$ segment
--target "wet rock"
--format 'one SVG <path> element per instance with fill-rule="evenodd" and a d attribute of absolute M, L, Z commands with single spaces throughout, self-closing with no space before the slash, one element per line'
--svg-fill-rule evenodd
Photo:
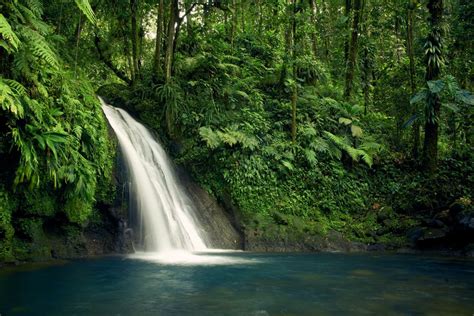
<path fill-rule="evenodd" d="M 443 228 L 447 226 L 440 220 L 438 219 L 429 219 L 431 220 L 427 220 L 426 223 L 427 226 L 433 228 Z"/>
<path fill-rule="evenodd" d="M 407 231 L 406 235 L 411 242 L 414 243 L 419 240 L 419 238 L 423 236 L 423 228 L 421 227 L 413 227 Z"/>
<path fill-rule="evenodd" d="M 466 230 L 470 230 L 474 231 L 474 215 L 470 214 L 472 215 L 467 215 L 460 217 L 459 222 L 460 225 Z"/>
<path fill-rule="evenodd" d="M 367 251 L 385 251 L 386 249 L 386 247 L 384 245 L 380 244 L 372 244 L 367 246 Z"/>
<path fill-rule="evenodd" d="M 434 219 L 442 221 L 444 223 L 448 224 L 452 224 L 453 222 L 453 217 L 449 209 L 445 210 L 444 210 L 436 214 Z"/>
<path fill-rule="evenodd" d="M 195 183 L 187 173 L 183 170 L 178 170 L 178 175 L 183 186 L 186 190 L 188 195 L 196 207 L 197 215 L 208 237 L 212 247 L 224 249 L 243 249 L 243 239 L 242 235 L 236 227 L 236 221 L 232 214 L 228 212 L 208 193 Z"/>
<path fill-rule="evenodd" d="M 463 252 L 465 256 L 470 257 L 474 257 L 474 243 L 472 243 L 470 244 L 464 248 Z"/>
<path fill-rule="evenodd" d="M 452 203 L 449 208 L 449 211 L 451 215 L 456 216 L 464 210 L 465 208 L 464 204 L 463 204 L 458 201 L 456 201 Z"/>
<path fill-rule="evenodd" d="M 419 237 L 417 241 L 425 241 L 439 239 L 446 237 L 446 231 L 442 229 L 436 228 L 425 228 L 423 231 L 422 235 Z"/>

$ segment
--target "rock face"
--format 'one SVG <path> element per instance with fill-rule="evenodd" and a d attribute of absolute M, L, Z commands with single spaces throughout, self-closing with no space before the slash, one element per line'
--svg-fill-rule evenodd
<path fill-rule="evenodd" d="M 432 217 L 425 218 L 419 226 L 414 227 L 407 231 L 407 238 L 411 241 L 413 249 L 422 250 L 427 250 L 451 252 L 455 254 L 459 253 L 468 256 L 473 256 L 474 232 L 474 213 L 470 205 L 465 205 L 456 201 L 449 208 L 436 213 Z"/>
<path fill-rule="evenodd" d="M 245 242 L 244 249 L 248 251 L 263 252 L 318 252 L 322 251 L 333 252 L 357 252 L 369 250 L 365 245 L 347 240 L 340 232 L 331 231 L 325 236 L 317 235 L 297 236 L 279 235 L 269 236 L 255 230 L 246 230 L 245 235 Z"/>
<path fill-rule="evenodd" d="M 212 248 L 227 249 L 243 249 L 243 239 L 241 234 L 236 227 L 236 222 L 232 214 L 228 213 L 217 201 L 191 179 L 189 175 L 183 170 L 178 170 L 178 175 L 183 186 L 186 190 L 188 195 L 196 207 L 196 214 L 208 236 Z"/>

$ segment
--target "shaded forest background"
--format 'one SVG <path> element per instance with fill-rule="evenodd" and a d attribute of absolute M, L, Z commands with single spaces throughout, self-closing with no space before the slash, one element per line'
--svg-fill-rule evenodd
<path fill-rule="evenodd" d="M 117 145 L 109 133 L 96 94 L 104 97 L 109 103 L 125 108 L 154 131 L 178 164 L 186 168 L 203 187 L 225 205 L 233 207 L 237 224 L 245 234 L 272 242 L 304 239 L 310 236 L 325 236 L 334 230 L 352 241 L 402 248 L 424 240 L 448 242 L 453 247 L 472 247 L 473 195 L 473 111 L 474 53 L 474 2 L 467 0 L 267 0 L 180 0 L 74 0 L 0 0 L 0 261 L 51 257 L 51 243 L 58 238 L 74 245 L 87 227 L 100 224 L 118 192 L 115 178 Z"/>

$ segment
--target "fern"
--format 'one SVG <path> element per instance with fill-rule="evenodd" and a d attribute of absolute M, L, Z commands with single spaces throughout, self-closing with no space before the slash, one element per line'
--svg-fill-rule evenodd
<path fill-rule="evenodd" d="M 373 162 L 371 155 L 365 151 L 361 149 L 355 148 L 349 144 L 347 139 L 333 134 L 327 131 L 323 132 L 327 138 L 339 149 L 343 151 L 349 155 L 353 161 L 359 161 L 362 157 L 362 161 L 363 161 L 370 167 L 372 166 Z"/>
<path fill-rule="evenodd" d="M 45 35 L 52 32 L 52 28 L 48 24 L 41 20 L 42 10 L 41 3 L 35 0 L 28 0 L 28 7 L 18 4 L 18 8 L 21 15 L 27 22 L 28 26 L 40 33 L 41 35 Z"/>
<path fill-rule="evenodd" d="M 254 136 L 238 130 L 238 126 L 234 125 L 233 126 L 225 128 L 222 130 L 215 132 L 211 128 L 207 127 L 202 127 L 198 130 L 202 140 L 206 142 L 207 146 L 212 149 L 214 149 L 224 144 L 232 147 L 236 145 L 241 145 L 243 149 L 248 149 L 252 150 L 256 149 L 259 143 L 257 139 Z"/>
<path fill-rule="evenodd" d="M 75 0 L 75 2 L 77 6 L 87 18 L 91 23 L 95 25 L 97 22 L 95 15 L 92 9 L 88 0 Z"/>
<path fill-rule="evenodd" d="M 205 141 L 208 147 L 212 149 L 218 148 L 221 143 L 220 139 L 218 136 L 211 128 L 207 127 L 202 127 L 199 129 L 199 133 L 203 141 Z"/>
<path fill-rule="evenodd" d="M 32 13 L 39 17 L 43 15 L 43 4 L 38 0 L 23 0 L 28 8 L 30 9 Z"/>
<path fill-rule="evenodd" d="M 11 80 L 0 78 L 0 100 L 1 108 L 12 113 L 20 118 L 24 117 L 24 109 L 20 101 L 20 96 L 25 95 L 25 88 L 19 83 L 13 80 Z"/>
<path fill-rule="evenodd" d="M 11 26 L 5 18 L 3 14 L 0 13 L 0 34 L 3 38 L 3 41 L 0 42 L 1 46 L 5 48 L 10 53 L 17 50 L 20 44 L 20 41 L 18 37 L 12 29 Z"/>

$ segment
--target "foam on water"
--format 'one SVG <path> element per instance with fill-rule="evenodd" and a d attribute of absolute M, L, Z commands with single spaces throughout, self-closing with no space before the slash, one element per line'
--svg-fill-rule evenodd
<path fill-rule="evenodd" d="M 256 259 L 249 259 L 235 256 L 231 256 L 233 251 L 222 250 L 201 252 L 194 252 L 175 250 L 174 251 L 160 252 L 137 252 L 129 256 L 129 258 L 143 260 L 166 265 L 226 265 L 249 264 L 259 263 L 260 261 Z"/>

